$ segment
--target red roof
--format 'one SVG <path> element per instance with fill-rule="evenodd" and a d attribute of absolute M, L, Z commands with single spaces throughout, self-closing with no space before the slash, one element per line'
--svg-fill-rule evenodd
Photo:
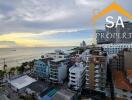
<path fill-rule="evenodd" d="M 129 90 L 127 91 L 132 91 L 132 86 L 128 81 L 122 71 L 118 71 L 117 69 L 113 69 L 112 72 L 113 79 L 114 85 L 116 88 L 120 89 Z"/>
<path fill-rule="evenodd" d="M 128 69 L 127 71 L 127 75 L 132 78 L 132 69 Z"/>

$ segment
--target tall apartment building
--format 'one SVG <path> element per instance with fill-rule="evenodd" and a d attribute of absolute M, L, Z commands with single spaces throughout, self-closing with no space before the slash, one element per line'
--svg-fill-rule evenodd
<path fill-rule="evenodd" d="M 69 81 L 68 86 L 74 89 L 75 90 L 76 90 L 80 89 L 83 84 L 84 84 L 85 80 L 85 69 L 86 69 L 85 65 L 81 62 L 82 63 L 77 63 L 70 68 L 69 71 Z"/>
<path fill-rule="evenodd" d="M 104 30 L 96 30 L 96 40 L 97 44 L 106 44 L 110 42 L 108 41 L 107 41 L 106 37 L 105 39 L 106 35 L 106 31 Z"/>
<path fill-rule="evenodd" d="M 103 52 L 99 50 L 96 50 L 92 51 L 90 55 L 87 57 L 87 61 L 86 74 L 86 88 L 89 88 L 87 89 L 103 92 L 105 92 L 106 79 L 107 65 L 107 55 L 103 53 L 101 53 Z"/>
<path fill-rule="evenodd" d="M 67 64 L 67 59 L 63 58 L 60 58 L 52 60 L 50 62 L 50 71 L 49 69 L 50 73 L 50 81 L 53 83 L 63 83 L 65 79 L 67 76 L 67 67 L 66 62 Z"/>
<path fill-rule="evenodd" d="M 123 36 L 123 33 L 126 33 L 126 37 L 129 37 L 129 33 L 132 33 L 132 22 L 126 21 L 122 23 L 124 23 L 124 29 L 123 27 L 118 25 L 117 27 L 114 26 L 113 28 L 109 28 L 105 27 L 106 33 L 106 34 L 109 33 L 113 33 L 111 34 L 117 33 L 121 33 L 120 36 L 121 37 Z M 132 43 L 132 37 L 130 38 L 123 38 L 113 37 L 115 38 L 110 39 L 112 40 L 111 43 Z"/>
<path fill-rule="evenodd" d="M 129 48 L 125 49 L 117 53 L 117 55 L 113 56 L 114 57 L 110 59 L 110 64 L 112 68 L 116 68 L 115 69 L 124 71 L 129 68 L 132 68 L 131 64 L 132 66 L 132 60 L 131 62 L 132 56 L 132 49 L 127 49 Z"/>
<path fill-rule="evenodd" d="M 132 33 L 132 22 L 126 21 L 122 22 L 124 23 L 124 29 L 123 27 L 118 25 L 116 28 L 114 24 L 114 27 L 111 28 L 105 27 L 105 30 L 97 30 L 96 32 L 97 36 L 96 41 L 97 39 L 97 44 L 101 44 L 114 43 L 132 43 L 132 36 L 130 36 L 130 33 Z M 126 37 L 123 37 L 124 33 L 123 35 L 124 32 Z M 101 35 L 102 33 L 104 37 L 101 37 Z M 116 36 L 115 34 L 116 32 Z"/>
<path fill-rule="evenodd" d="M 104 50 L 105 52 L 106 50 L 107 54 L 116 54 L 120 51 L 121 51 L 126 48 L 130 49 L 131 47 L 132 49 L 132 44 L 127 43 L 124 43 L 120 44 L 104 44 L 100 45 Z"/>
<path fill-rule="evenodd" d="M 86 43 L 83 39 L 82 43 L 80 43 L 80 47 L 86 47 Z"/>

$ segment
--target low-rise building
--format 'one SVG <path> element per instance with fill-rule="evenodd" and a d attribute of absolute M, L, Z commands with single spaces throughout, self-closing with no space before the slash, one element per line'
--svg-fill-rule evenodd
<path fill-rule="evenodd" d="M 70 68 L 69 71 L 69 81 L 68 86 L 76 90 L 80 89 L 83 84 L 85 80 L 85 72 L 86 66 L 81 62 L 82 63 L 77 63 Z"/>
<path fill-rule="evenodd" d="M 51 60 L 50 63 L 50 81 L 53 83 L 63 83 L 65 79 L 67 76 L 67 67 L 66 62 L 67 64 L 67 59 L 63 58 L 59 58 L 57 59 Z"/>
<path fill-rule="evenodd" d="M 52 100 L 77 100 L 77 96 L 76 92 L 72 91 L 68 89 L 64 89 L 66 90 L 62 89 L 56 93 L 52 98 Z"/>
<path fill-rule="evenodd" d="M 9 83 L 13 91 L 14 89 L 15 92 L 19 92 L 19 93 L 23 92 L 26 88 L 28 86 L 33 83 L 37 81 L 37 80 L 34 79 L 26 75 L 22 76 L 12 80 L 9 80 Z"/>
<path fill-rule="evenodd" d="M 9 99 L 6 95 L 2 94 L 0 94 L 0 100 L 9 100 Z"/>

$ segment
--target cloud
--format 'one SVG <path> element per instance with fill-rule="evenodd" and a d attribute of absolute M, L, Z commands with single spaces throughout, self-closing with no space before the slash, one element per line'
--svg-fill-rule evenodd
<path fill-rule="evenodd" d="M 54 34 L 70 33 L 77 32 L 80 30 L 84 30 L 86 29 L 90 30 L 94 27 L 92 27 L 91 18 L 97 9 L 99 11 L 101 10 L 110 4 L 113 0 L 107 0 L 107 2 L 104 2 L 104 0 L 13 0 L 12 2 L 9 0 L 0 0 L 0 40 L 3 41 L 13 41 L 18 45 L 26 45 L 26 42 L 33 46 L 33 42 L 34 44 L 35 45 L 52 45 L 54 41 L 45 38 L 50 35 L 51 36 Z M 131 13 L 132 11 L 131 7 L 132 1 L 130 0 L 126 0 L 124 4 L 124 0 L 116 0 L 117 4 L 118 3 Z M 97 24 L 97 26 L 105 24 L 102 20 L 101 23 Z M 59 38 L 55 38 L 57 42 L 57 39 L 63 43 Z M 73 35 L 70 36 L 73 37 L 73 40 L 76 41 Z M 77 41 L 83 40 L 83 38 L 79 38 L 81 39 Z M 20 40 L 25 41 L 25 42 L 20 42 Z M 41 40 L 42 37 L 45 40 Z M 68 40 L 66 41 L 72 41 L 70 40 L 66 39 Z M 60 44 L 59 42 L 56 43 Z"/>
<path fill-rule="evenodd" d="M 0 41 L 0 48 L 5 48 L 14 47 L 18 47 L 18 45 L 13 41 Z"/>
<path fill-rule="evenodd" d="M 89 20 L 92 13 L 91 12 L 93 8 L 98 6 L 98 4 L 103 4 L 105 3 L 100 3 L 100 1 L 96 1 L 89 0 L 89 5 L 86 5 L 84 10 L 84 5 L 83 5 L 86 0 L 59 0 L 59 3 L 58 0 L 23 0 L 17 1 L 19 0 L 13 0 L 15 1 L 10 3 L 9 4 L 10 0 L 0 0 L 2 2 L 0 8 L 1 9 L 0 12 L 1 17 L 0 18 L 3 20 L 0 20 L 0 33 L 19 32 L 32 32 L 30 33 L 42 32 L 46 30 L 51 30 L 66 29 L 71 28 L 69 29 L 78 28 L 86 28 Z M 91 7 L 91 4 L 93 4 L 96 6 Z"/>

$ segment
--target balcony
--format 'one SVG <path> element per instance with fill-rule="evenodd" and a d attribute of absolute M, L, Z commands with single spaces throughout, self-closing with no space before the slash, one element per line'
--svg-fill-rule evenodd
<path fill-rule="evenodd" d="M 89 85 L 90 83 L 86 81 L 86 85 Z"/>
<path fill-rule="evenodd" d="M 58 81 L 58 79 L 53 77 L 50 77 L 50 80 L 57 81 Z"/>
<path fill-rule="evenodd" d="M 101 76 L 97 74 L 96 76 L 95 74 L 95 78 L 99 78 Z"/>
<path fill-rule="evenodd" d="M 97 83 L 96 82 L 95 87 L 99 87 L 99 84 Z"/>
<path fill-rule="evenodd" d="M 99 79 L 95 79 L 95 82 L 99 82 Z"/>
<path fill-rule="evenodd" d="M 100 91 L 100 88 L 98 87 L 95 88 L 96 91 Z"/>
<path fill-rule="evenodd" d="M 97 65 L 96 64 L 95 69 L 99 69 L 99 66 Z"/>
<path fill-rule="evenodd" d="M 98 74 L 99 72 L 99 70 L 95 70 L 95 73 Z"/>
<path fill-rule="evenodd" d="M 86 81 L 90 81 L 89 80 L 86 76 Z"/>

